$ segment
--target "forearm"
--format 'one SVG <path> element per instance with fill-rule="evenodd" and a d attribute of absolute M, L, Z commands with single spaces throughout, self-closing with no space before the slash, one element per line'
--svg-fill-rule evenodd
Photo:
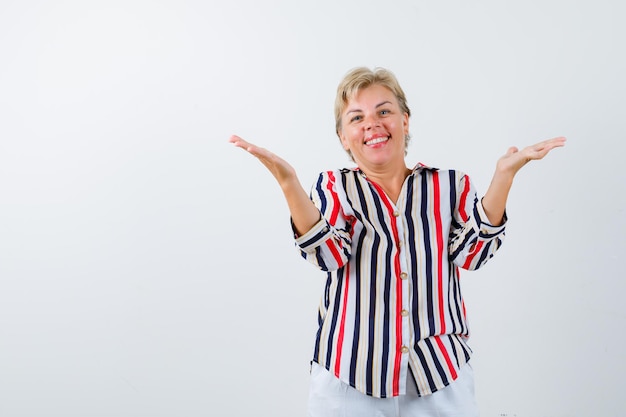
<path fill-rule="evenodd" d="M 502 224 L 504 217 L 508 195 L 512 185 L 514 175 L 509 173 L 503 173 L 496 170 L 489 187 L 482 201 L 483 208 L 491 225 L 497 226 Z"/>
<path fill-rule="evenodd" d="M 288 205 L 289 210 L 292 218 L 292 222 L 296 231 L 299 235 L 303 235 L 313 227 L 321 219 L 321 213 L 311 200 L 296 177 L 289 180 L 281 182 L 280 185 Z"/>

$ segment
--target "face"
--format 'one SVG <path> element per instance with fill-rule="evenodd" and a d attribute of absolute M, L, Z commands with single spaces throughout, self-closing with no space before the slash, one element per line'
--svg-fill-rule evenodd
<path fill-rule="evenodd" d="M 397 100 L 392 91 L 381 85 L 374 84 L 359 91 L 347 104 L 343 112 L 341 122 L 340 138 L 345 150 L 350 151 L 355 161 L 360 168 L 378 168 L 398 163 L 404 166 L 405 146 L 405 137 L 409 131 L 409 116 L 401 111 Z"/>

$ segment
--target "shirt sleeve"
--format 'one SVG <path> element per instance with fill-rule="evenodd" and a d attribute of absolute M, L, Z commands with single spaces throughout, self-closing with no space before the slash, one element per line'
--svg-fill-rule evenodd
<path fill-rule="evenodd" d="M 478 196 L 468 176 L 460 173 L 456 189 L 456 206 L 454 210 L 450 235 L 450 246 L 449 251 L 454 264 L 464 269 L 471 270 L 478 269 L 494 256 L 495 252 L 501 247 L 505 234 L 505 228 L 507 220 L 506 212 L 501 225 L 495 226 L 490 224 L 483 208 L 482 201 Z"/>
<path fill-rule="evenodd" d="M 342 208 L 340 194 L 337 189 L 336 175 L 341 175 L 332 171 L 320 174 L 310 194 L 310 198 L 320 211 L 321 215 L 320 221 L 304 234 L 300 235 L 296 233 L 292 222 L 292 228 L 294 232 L 295 244 L 304 258 L 320 269 L 326 271 L 336 270 L 345 265 L 350 257 L 352 220 L 346 217 Z"/>

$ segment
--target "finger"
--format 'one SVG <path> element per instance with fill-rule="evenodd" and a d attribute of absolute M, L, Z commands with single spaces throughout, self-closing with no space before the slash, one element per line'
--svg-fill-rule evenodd
<path fill-rule="evenodd" d="M 549 141 L 561 143 L 563 143 L 567 140 L 566 137 L 560 136 L 561 137 L 557 137 L 550 139 L 549 140 Z"/>
<path fill-rule="evenodd" d="M 563 146 L 563 145 L 548 144 L 542 148 L 536 149 L 530 149 L 528 153 L 528 157 L 531 159 L 536 160 L 544 158 L 549 152 L 558 147 Z"/>
<path fill-rule="evenodd" d="M 553 149 L 557 147 L 561 147 L 565 146 L 565 143 L 567 139 L 564 137 L 558 137 L 556 138 L 555 138 L 550 141 L 551 149 Z"/>
<path fill-rule="evenodd" d="M 240 137 L 236 135 L 231 135 L 229 139 L 229 142 L 234 144 L 238 146 L 238 145 L 244 143 L 248 143 Z"/>
<path fill-rule="evenodd" d="M 549 147 L 551 148 L 564 146 L 566 139 L 565 137 L 556 137 L 538 143 L 532 146 L 535 150 L 539 150 L 544 148 L 545 147 Z"/>
<path fill-rule="evenodd" d="M 555 138 L 551 140 L 550 140 L 545 144 L 545 148 L 549 151 L 555 148 L 559 147 L 563 147 L 565 144 L 566 138 L 562 137 L 558 137 L 560 138 Z"/>
<path fill-rule="evenodd" d="M 266 149 L 252 144 L 248 142 L 244 141 L 243 142 L 240 147 L 252 155 L 260 160 L 264 163 L 272 163 L 276 159 L 275 155 Z"/>
<path fill-rule="evenodd" d="M 236 135 L 232 135 L 229 139 L 229 142 L 233 143 L 234 145 L 239 147 L 244 148 L 248 147 L 250 144 L 246 141 L 240 137 Z"/>
<path fill-rule="evenodd" d="M 228 141 L 232 143 L 236 146 L 258 157 L 259 153 L 263 151 L 263 149 L 256 146 L 239 137 L 233 134 Z"/>
<path fill-rule="evenodd" d="M 517 147 L 513 146 L 508 149 L 506 153 L 507 156 L 513 155 L 513 154 L 518 152 L 520 150 Z"/>

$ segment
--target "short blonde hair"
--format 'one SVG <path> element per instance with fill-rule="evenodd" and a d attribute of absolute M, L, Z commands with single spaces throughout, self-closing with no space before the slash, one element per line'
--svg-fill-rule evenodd
<path fill-rule="evenodd" d="M 411 113 L 407 103 L 406 96 L 394 74 L 389 70 L 382 68 L 374 68 L 373 70 L 366 67 L 358 67 L 349 71 L 338 85 L 334 108 L 336 127 L 336 132 L 338 136 L 342 128 L 342 115 L 348 102 L 360 91 L 372 85 L 381 85 L 389 89 L 394 95 L 398 101 L 401 111 L 410 117 Z M 410 135 L 405 136 L 405 154 L 410 139 Z M 351 158 L 352 154 L 348 151 Z"/>

